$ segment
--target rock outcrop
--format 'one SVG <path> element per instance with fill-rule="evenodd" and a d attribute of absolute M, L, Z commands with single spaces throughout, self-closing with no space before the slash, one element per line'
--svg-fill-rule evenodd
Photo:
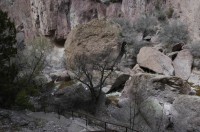
<path fill-rule="evenodd" d="M 42 36 L 51 37 L 58 44 L 63 45 L 66 39 L 67 35 L 70 31 L 72 29 L 76 26 L 80 24 L 86 23 L 96 18 L 100 19 L 104 19 L 107 15 L 109 18 L 113 17 L 117 17 L 122 15 L 121 8 L 121 3 L 111 3 L 109 6 L 103 3 L 91 0 L 48 0 L 49 1 L 43 0 L 14 0 L 10 1 L 2 0 L 0 3 L 0 8 L 8 12 L 9 16 L 13 19 L 19 32 L 24 32 L 25 39 L 29 39 L 33 37 L 38 35 Z"/>
<path fill-rule="evenodd" d="M 197 111 L 200 109 L 198 105 L 194 105 L 200 103 L 199 97 L 195 96 L 189 96 L 191 90 L 190 85 L 185 81 L 180 78 L 176 77 L 169 77 L 161 75 L 147 74 L 143 73 L 141 74 L 136 74 L 128 80 L 122 93 L 121 100 L 124 100 L 124 98 L 128 98 L 132 100 L 133 104 L 133 108 L 137 109 L 138 113 L 134 116 L 135 122 L 135 126 L 136 130 L 141 131 L 155 132 L 166 131 L 164 132 L 173 131 L 179 131 L 183 132 L 190 131 L 199 131 L 200 129 L 198 125 L 199 112 Z M 189 125 L 186 123 L 189 122 Z M 193 116 L 196 115 L 196 117 Z"/>
<path fill-rule="evenodd" d="M 173 64 L 175 71 L 175 76 L 179 77 L 185 80 L 186 80 L 190 77 L 192 66 L 193 61 L 193 57 L 188 49 L 183 49 L 185 50 L 180 51 L 177 56 L 173 62 Z"/>
<path fill-rule="evenodd" d="M 163 74 L 166 75 L 173 75 L 174 71 L 174 68 L 173 68 L 171 59 L 162 53 L 153 48 L 149 47 L 143 47 L 140 51 L 138 55 L 137 56 L 137 61 L 140 66 L 151 70 L 157 73 Z"/>
<path fill-rule="evenodd" d="M 149 1 L 143 0 L 124 0 L 113 3 L 111 2 L 108 4 L 101 1 L 87 0 L 47 0 L 14 0 L 10 1 L 4 0 L 0 0 L 0 8 L 8 12 L 10 17 L 15 21 L 17 28 L 22 24 L 24 34 L 27 39 L 36 35 L 41 35 L 54 37 L 54 39 L 60 43 L 64 43 L 64 41 L 69 31 L 77 25 L 87 22 L 95 18 L 102 19 L 102 18 L 123 17 L 127 19 L 132 23 L 133 22 L 142 15 L 146 13 L 152 12 L 156 6 L 160 6 L 165 10 L 173 9 L 174 14 L 172 17 L 180 20 L 184 23 L 189 26 L 190 36 L 193 38 L 199 38 L 200 31 L 199 30 L 200 16 L 198 12 L 200 7 L 200 2 L 197 0 L 160 0 L 161 2 L 154 0 Z"/>
<path fill-rule="evenodd" d="M 112 50 L 108 52 L 112 52 L 111 55 L 116 58 L 117 58 L 121 51 L 121 45 L 118 40 L 120 31 L 120 27 L 117 26 L 119 25 L 110 24 L 112 23 L 102 20 L 94 20 L 90 22 L 89 23 L 78 26 L 73 30 L 71 31 L 65 44 L 65 52 L 67 61 L 67 65 L 73 65 L 75 55 L 82 55 L 84 52 L 88 57 L 92 57 L 92 55 L 97 54 L 99 54 L 107 50 L 111 49 Z"/>

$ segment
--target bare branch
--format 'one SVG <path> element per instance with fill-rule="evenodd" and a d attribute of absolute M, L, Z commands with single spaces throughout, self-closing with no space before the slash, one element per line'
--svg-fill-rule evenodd
<path fill-rule="evenodd" d="M 74 78 L 80 82 L 86 85 L 89 89 L 91 93 L 92 98 L 96 99 L 95 100 L 95 102 L 97 102 L 101 94 L 101 92 L 106 80 L 111 74 L 112 73 L 118 57 L 115 57 L 111 56 L 112 51 L 110 48 L 102 53 L 98 53 L 92 54 L 89 56 L 83 53 L 83 54 L 76 55 L 74 58 L 74 62 L 73 66 L 70 66 L 71 71 L 74 72 L 75 77 Z M 94 72 L 96 71 L 97 73 Z"/>

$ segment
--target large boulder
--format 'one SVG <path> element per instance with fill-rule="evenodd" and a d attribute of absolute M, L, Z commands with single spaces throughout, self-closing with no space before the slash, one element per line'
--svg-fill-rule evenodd
<path fill-rule="evenodd" d="M 186 80 L 190 77 L 193 60 L 193 57 L 188 49 L 183 49 L 185 50 L 180 51 L 177 56 L 173 62 L 173 64 L 175 71 L 175 76 L 179 77 L 185 80 Z"/>
<path fill-rule="evenodd" d="M 150 74 L 144 73 L 139 74 L 135 74 L 127 81 L 125 86 L 120 100 L 128 99 L 132 100 L 133 105 L 132 109 L 136 110 L 136 114 L 132 115 L 135 121 L 134 121 L 137 125 L 135 123 L 135 129 L 139 131 L 157 132 L 164 131 L 166 132 L 177 131 L 185 132 L 190 131 L 200 131 L 199 124 L 199 114 L 200 107 L 199 109 L 200 98 L 196 96 L 189 95 L 192 90 L 190 86 L 187 82 L 182 79 L 178 77 L 173 77 L 161 75 Z"/>
<path fill-rule="evenodd" d="M 173 68 L 171 59 L 167 56 L 162 53 L 151 47 L 143 47 L 140 51 L 138 55 L 137 56 L 137 61 L 140 66 L 151 70 L 157 73 L 163 74 L 166 75 L 173 75 L 174 71 L 174 68 Z"/>
<path fill-rule="evenodd" d="M 105 51 L 111 49 L 111 54 L 115 59 L 120 54 L 121 48 L 122 47 L 118 40 L 121 28 L 119 26 L 103 20 L 94 20 L 90 22 L 89 23 L 77 26 L 75 29 L 71 31 L 65 44 L 65 52 L 67 61 L 67 65 L 73 65 L 75 55 L 80 55 L 84 53 L 84 54 L 91 57 L 92 55 L 96 54 L 100 54 Z"/>

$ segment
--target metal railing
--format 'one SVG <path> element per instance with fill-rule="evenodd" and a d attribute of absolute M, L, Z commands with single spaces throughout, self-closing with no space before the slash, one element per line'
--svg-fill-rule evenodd
<path fill-rule="evenodd" d="M 107 126 L 110 125 L 111 125 L 122 128 L 126 131 L 124 132 L 128 132 L 128 130 L 132 132 L 139 132 L 139 131 L 134 129 L 129 126 L 122 125 L 114 123 L 108 121 L 104 121 L 93 116 L 89 115 L 85 113 L 80 112 L 71 110 L 72 111 L 66 110 L 68 109 L 60 108 L 62 107 L 58 104 L 54 104 L 52 105 L 56 105 L 56 111 L 55 111 L 59 116 L 61 115 L 65 116 L 66 114 L 71 116 L 71 117 L 74 121 L 74 118 L 78 118 L 82 119 L 86 121 L 85 123 L 86 127 L 90 124 L 89 123 L 97 126 L 103 128 L 105 132 L 119 132 L 116 130 L 112 130 L 112 129 Z M 43 111 L 46 112 L 46 108 L 44 106 L 43 109 L 44 107 Z M 94 121 L 97 121 L 101 123 L 97 123 Z M 103 123 L 103 127 L 102 125 Z"/>

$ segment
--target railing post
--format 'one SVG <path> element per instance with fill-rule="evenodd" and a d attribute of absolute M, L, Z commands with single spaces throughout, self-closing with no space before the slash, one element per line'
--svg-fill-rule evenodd
<path fill-rule="evenodd" d="M 74 114 L 72 110 L 72 118 L 74 121 Z"/>
<path fill-rule="evenodd" d="M 86 117 L 86 128 L 88 124 L 88 119 L 86 114 L 85 119 Z"/>
<path fill-rule="evenodd" d="M 105 132 L 106 132 L 107 127 L 106 129 L 107 126 L 107 123 L 105 121 Z"/>

